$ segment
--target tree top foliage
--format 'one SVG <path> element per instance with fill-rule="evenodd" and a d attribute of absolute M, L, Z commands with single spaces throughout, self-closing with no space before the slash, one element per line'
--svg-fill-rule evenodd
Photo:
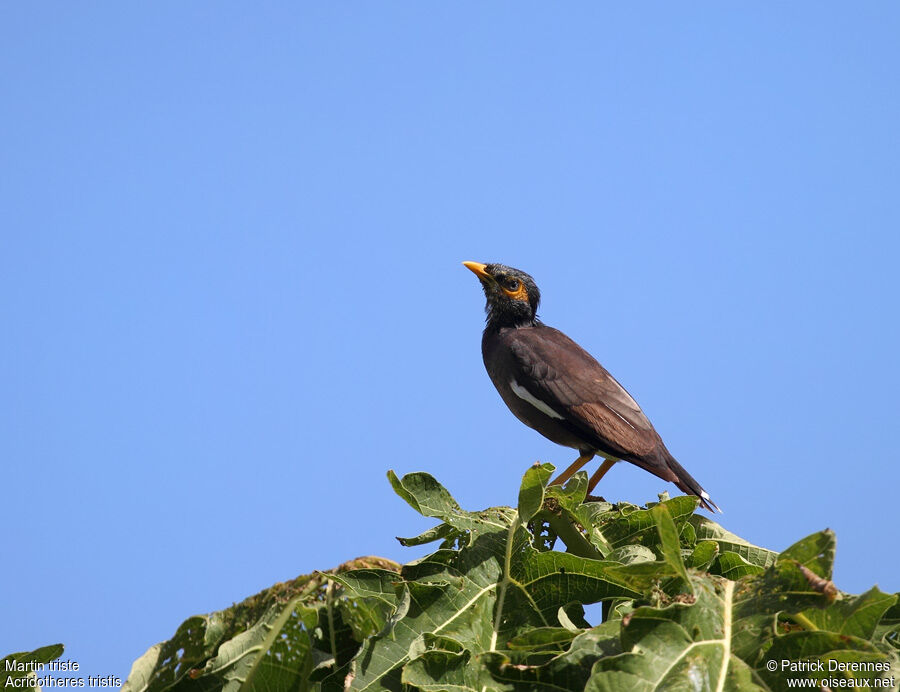
<path fill-rule="evenodd" d="M 495 507 L 475 512 L 463 510 L 444 487 L 427 473 L 387 474 L 396 493 L 418 512 L 441 522 L 418 537 L 397 539 L 404 545 L 439 544 L 434 553 L 402 566 L 382 558 L 366 557 L 273 586 L 223 611 L 188 618 L 168 641 L 153 646 L 133 664 L 124 692 L 286 690 L 409 690 L 461 692 L 536 690 L 786 690 L 788 677 L 874 685 L 900 673 L 900 607 L 897 596 L 873 588 L 859 596 L 842 593 L 831 581 L 836 537 L 827 529 L 803 538 L 780 554 L 748 543 L 696 511 L 696 497 L 666 497 L 643 508 L 586 497 L 587 475 L 580 471 L 563 487 L 547 485 L 554 467 L 536 464 L 523 475 L 517 507 Z M 17 662 L 62 655 L 61 645 L 6 657 Z M 603 602 L 603 622 L 592 625 L 585 618 L 584 605 Z"/>

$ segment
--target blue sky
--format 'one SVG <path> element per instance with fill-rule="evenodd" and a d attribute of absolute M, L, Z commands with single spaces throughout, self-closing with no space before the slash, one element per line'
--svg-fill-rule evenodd
<path fill-rule="evenodd" d="M 692 3 L 296 4 L 5 3 L 0 10 L 0 157 L 1 457 L 5 554 L 0 584 L 0 655 L 61 641 L 84 673 L 126 676 L 132 661 L 191 615 L 221 609 L 276 582 L 371 553 L 405 562 L 422 554 L 395 543 L 430 526 L 391 492 L 384 472 L 430 471 L 469 509 L 514 502 L 521 473 L 536 459 L 566 466 L 574 456 L 517 423 L 493 389 L 480 361 L 483 295 L 461 260 L 500 261 L 531 272 L 545 296 L 540 316 L 584 345 L 632 392 L 674 453 L 725 511 L 720 521 L 733 532 L 776 550 L 827 526 L 838 533 L 836 583 L 844 590 L 900 590 L 896 531 L 898 390 L 897 307 L 900 7 L 895 3 Z M 622 463 L 599 486 L 605 497 L 643 503 L 675 487 Z"/>

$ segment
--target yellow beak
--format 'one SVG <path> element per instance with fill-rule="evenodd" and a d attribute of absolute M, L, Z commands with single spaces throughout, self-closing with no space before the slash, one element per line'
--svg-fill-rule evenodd
<path fill-rule="evenodd" d="M 487 265 L 480 263 L 467 261 L 462 263 L 465 267 L 477 275 L 481 279 L 492 279 L 491 275 L 486 270 Z"/>

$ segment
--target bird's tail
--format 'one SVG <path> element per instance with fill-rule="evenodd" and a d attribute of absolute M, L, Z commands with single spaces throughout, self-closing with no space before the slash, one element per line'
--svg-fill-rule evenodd
<path fill-rule="evenodd" d="M 675 477 L 672 481 L 679 489 L 688 494 L 699 497 L 701 506 L 712 512 L 723 512 L 711 499 L 709 495 L 695 479 L 668 453 L 665 459 L 665 464 Z"/>

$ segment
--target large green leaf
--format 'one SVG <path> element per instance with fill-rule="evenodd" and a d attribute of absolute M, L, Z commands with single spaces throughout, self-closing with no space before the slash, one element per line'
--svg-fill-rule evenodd
<path fill-rule="evenodd" d="M 712 541 L 716 543 L 720 553 L 731 552 L 738 555 L 750 564 L 765 568 L 773 564 L 778 556 L 777 552 L 756 546 L 728 531 L 714 521 L 703 515 L 693 514 L 688 521 L 694 529 L 697 541 Z"/>
<path fill-rule="evenodd" d="M 488 672 L 480 662 L 472 660 L 472 652 L 454 639 L 437 635 L 425 634 L 412 645 L 410 656 L 411 660 L 403 669 L 401 679 L 403 683 L 414 686 L 423 692 L 440 692 L 448 690 L 473 692 L 494 688 L 493 682 Z"/>
<path fill-rule="evenodd" d="M 426 473 L 387 474 L 394 489 L 415 510 L 439 523 L 415 538 L 399 539 L 405 546 L 440 541 L 436 552 L 401 567 L 377 558 L 362 558 L 325 573 L 318 572 L 275 586 L 224 611 L 187 619 L 169 641 L 156 645 L 135 663 L 124 689 L 157 691 L 406 690 L 469 692 L 552 690 L 783 690 L 791 677 L 818 686 L 824 679 L 814 665 L 835 666 L 841 680 L 873 685 L 879 676 L 900 675 L 900 610 L 896 596 L 873 589 L 859 596 L 844 594 L 830 581 L 836 545 L 832 531 L 817 531 L 779 554 L 751 544 L 695 511 L 697 498 L 663 496 L 645 507 L 586 500 L 587 475 L 579 471 L 564 487 L 547 485 L 553 467 L 537 464 L 527 470 L 519 486 L 517 506 L 468 511 L 461 508 L 447 489 Z M 602 601 L 603 621 L 592 626 L 585 617 L 584 605 Z"/>
<path fill-rule="evenodd" d="M 627 653 L 598 661 L 587 690 L 652 690 L 687 689 L 734 690 L 783 689 L 787 675 L 781 662 L 819 660 L 826 664 L 836 658 L 848 663 L 875 661 L 887 665 L 896 663 L 896 659 L 879 651 L 866 637 L 871 636 L 875 623 L 893 602 L 893 596 L 871 592 L 845 604 L 821 593 L 788 563 L 770 567 L 765 574 L 734 581 L 711 575 L 692 575 L 695 599 L 672 603 L 661 608 L 639 607 L 622 621 L 622 647 Z M 791 619 L 791 602 L 805 605 L 802 615 L 814 614 L 818 628 L 791 627 L 782 633 L 776 625 L 780 613 Z M 879 673 L 865 672 L 844 673 L 851 678 L 874 680 Z M 809 672 L 793 676 L 821 679 Z M 769 670 L 772 660 L 777 663 L 776 671 Z"/>
<path fill-rule="evenodd" d="M 535 464 L 524 475 L 520 488 L 517 511 L 520 521 L 527 522 L 541 509 L 544 501 L 544 492 L 554 469 L 551 464 Z"/>
<path fill-rule="evenodd" d="M 460 685 L 459 672 L 472 667 L 471 654 L 497 650 L 524 627 L 545 627 L 557 624 L 559 608 L 582 623 L 581 605 L 606 598 L 639 596 L 606 570 L 619 565 L 563 553 L 536 551 L 524 522 L 539 510 L 551 468 L 536 466 L 526 472 L 521 488 L 519 505 L 524 516 L 498 508 L 475 513 L 462 511 L 444 488 L 425 474 L 412 474 L 401 479 L 391 475 L 392 486 L 410 505 L 445 522 L 468 537 L 458 550 L 443 549 L 401 570 L 399 611 L 382 631 L 365 642 L 350 667 L 349 689 L 373 689 L 395 685 L 399 669 L 416 662 L 403 679 L 424 681 L 439 659 L 456 672 L 446 680 L 428 678 L 427 685 Z M 417 653 L 416 641 L 441 641 L 441 648 Z M 448 648 L 448 639 L 459 645 Z"/>
<path fill-rule="evenodd" d="M 762 689 L 754 680 L 753 670 L 733 652 L 731 639 L 734 619 L 735 584 L 731 581 L 709 577 L 692 581 L 696 600 L 692 603 L 677 603 L 662 609 L 646 607 L 638 608 L 622 624 L 622 645 L 627 653 L 602 659 L 594 666 L 594 672 L 585 689 L 594 692 L 643 691 L 673 689 L 726 690 L 749 690 Z"/>
<path fill-rule="evenodd" d="M 42 687 L 37 682 L 47 675 L 47 665 L 61 656 L 64 651 L 64 647 L 61 643 L 42 647 L 30 652 L 18 652 L 9 655 L 0 660 L 0 679 L 3 683 L 2 687 L 6 690 L 24 689 L 41 691 Z"/>
<path fill-rule="evenodd" d="M 347 664 L 358 648 L 358 641 L 380 629 L 393 605 L 367 597 L 359 599 L 352 611 L 355 621 L 345 618 L 347 596 L 334 589 L 326 575 L 318 573 L 278 584 L 223 611 L 188 618 L 170 640 L 153 646 L 135 662 L 123 687 L 124 692 L 156 692 L 164 690 L 310 690 L 317 669 L 327 672 L 338 666 Z M 381 558 L 360 558 L 344 564 L 335 572 L 368 575 L 373 583 L 386 581 L 382 574 L 400 566 Z"/>
<path fill-rule="evenodd" d="M 619 622 L 605 624 L 583 631 L 573 638 L 567 649 L 536 665 L 524 662 L 515 650 L 483 654 L 480 658 L 497 684 L 517 690 L 556 692 L 563 690 L 583 690 L 591 675 L 591 667 L 604 657 L 621 653 L 619 642 Z"/>
<path fill-rule="evenodd" d="M 827 579 L 831 578 L 835 554 L 836 544 L 835 534 L 829 529 L 815 533 L 797 542 L 782 552 L 778 557 L 778 561 L 794 561 L 810 570 L 820 577 Z"/>

